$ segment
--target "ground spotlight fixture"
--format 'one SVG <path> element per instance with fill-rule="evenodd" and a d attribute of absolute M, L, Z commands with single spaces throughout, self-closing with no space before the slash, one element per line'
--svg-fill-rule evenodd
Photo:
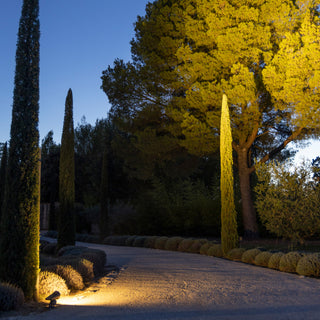
<path fill-rule="evenodd" d="M 60 292 L 58 291 L 54 291 L 53 293 L 46 298 L 44 299 L 46 300 L 50 300 L 49 307 L 49 309 L 55 308 L 53 307 L 55 306 L 57 302 L 56 300 L 60 298 Z"/>

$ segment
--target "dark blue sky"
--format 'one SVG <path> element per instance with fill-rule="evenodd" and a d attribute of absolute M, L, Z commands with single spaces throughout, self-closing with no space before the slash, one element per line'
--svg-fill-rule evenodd
<path fill-rule="evenodd" d="M 130 59 L 130 41 L 134 35 L 134 25 L 137 15 L 144 15 L 148 0 L 40 0 L 40 13 L 41 35 L 40 46 L 41 50 L 40 63 L 40 121 L 39 125 L 41 140 L 52 128 L 56 142 L 60 141 L 64 111 L 64 104 L 68 89 L 72 87 L 74 98 L 74 121 L 76 126 L 80 121 L 82 116 L 86 116 L 87 122 L 94 124 L 95 120 L 107 116 L 109 106 L 106 96 L 100 88 L 101 84 L 101 74 L 117 57 L 126 61 Z M 9 140 L 10 132 L 15 62 L 15 54 L 18 28 L 21 11 L 22 0 L 0 0 L 0 41 L 1 45 L 0 56 L 0 143 Z"/>

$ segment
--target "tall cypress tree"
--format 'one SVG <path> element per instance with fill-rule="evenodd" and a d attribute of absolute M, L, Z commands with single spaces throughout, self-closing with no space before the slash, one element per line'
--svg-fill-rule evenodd
<path fill-rule="evenodd" d="M 100 197 L 100 235 L 101 239 L 102 239 L 108 235 L 109 229 L 108 205 L 108 200 L 109 196 L 108 191 L 108 154 L 107 149 L 106 147 L 103 154 L 102 167 L 101 176 Z"/>
<path fill-rule="evenodd" d="M 26 299 L 30 300 L 37 297 L 37 279 L 39 271 L 39 237 L 40 193 L 39 166 L 40 162 L 38 121 L 39 113 L 39 43 L 40 35 L 39 12 L 39 0 L 23 0 L 22 12 L 19 27 L 16 55 L 16 64 L 13 101 L 8 163 L 5 192 L 2 215 L 0 250 L 0 279 L 14 283 L 23 289 Z"/>
<path fill-rule="evenodd" d="M 0 169 L 0 222 L 1 224 L 2 208 L 4 198 L 5 184 L 6 177 L 7 163 L 7 143 L 5 143 L 2 150 L 2 155 Z"/>
<path fill-rule="evenodd" d="M 230 123 L 229 110 L 227 102 L 227 96 L 223 95 L 221 116 L 220 139 L 220 151 L 221 173 L 221 241 L 223 253 L 225 255 L 232 249 L 238 246 L 238 238 L 236 216 L 236 212 L 234 202 L 233 175 L 232 141 L 232 137 Z"/>
<path fill-rule="evenodd" d="M 66 99 L 65 106 L 65 110 L 63 130 L 61 142 L 59 174 L 59 196 L 60 206 L 58 220 L 58 248 L 68 245 L 75 245 L 75 217 L 74 212 L 75 190 L 75 170 L 74 147 L 74 135 L 73 112 L 73 99 L 72 90 L 69 89 Z"/>

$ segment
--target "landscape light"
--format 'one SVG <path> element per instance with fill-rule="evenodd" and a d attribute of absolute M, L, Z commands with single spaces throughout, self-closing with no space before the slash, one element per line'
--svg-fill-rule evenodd
<path fill-rule="evenodd" d="M 55 308 L 53 307 L 55 306 L 57 302 L 56 300 L 60 298 L 60 292 L 58 291 L 54 291 L 53 293 L 46 298 L 44 299 L 46 300 L 50 300 L 49 307 L 49 309 Z"/>

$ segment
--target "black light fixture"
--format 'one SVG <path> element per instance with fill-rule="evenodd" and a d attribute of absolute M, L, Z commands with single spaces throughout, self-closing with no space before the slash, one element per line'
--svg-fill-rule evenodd
<path fill-rule="evenodd" d="M 55 308 L 53 307 L 55 306 L 57 302 L 56 300 L 60 298 L 60 292 L 58 291 L 54 291 L 53 293 L 46 298 L 44 299 L 46 300 L 50 300 L 49 307 L 49 309 Z"/>

